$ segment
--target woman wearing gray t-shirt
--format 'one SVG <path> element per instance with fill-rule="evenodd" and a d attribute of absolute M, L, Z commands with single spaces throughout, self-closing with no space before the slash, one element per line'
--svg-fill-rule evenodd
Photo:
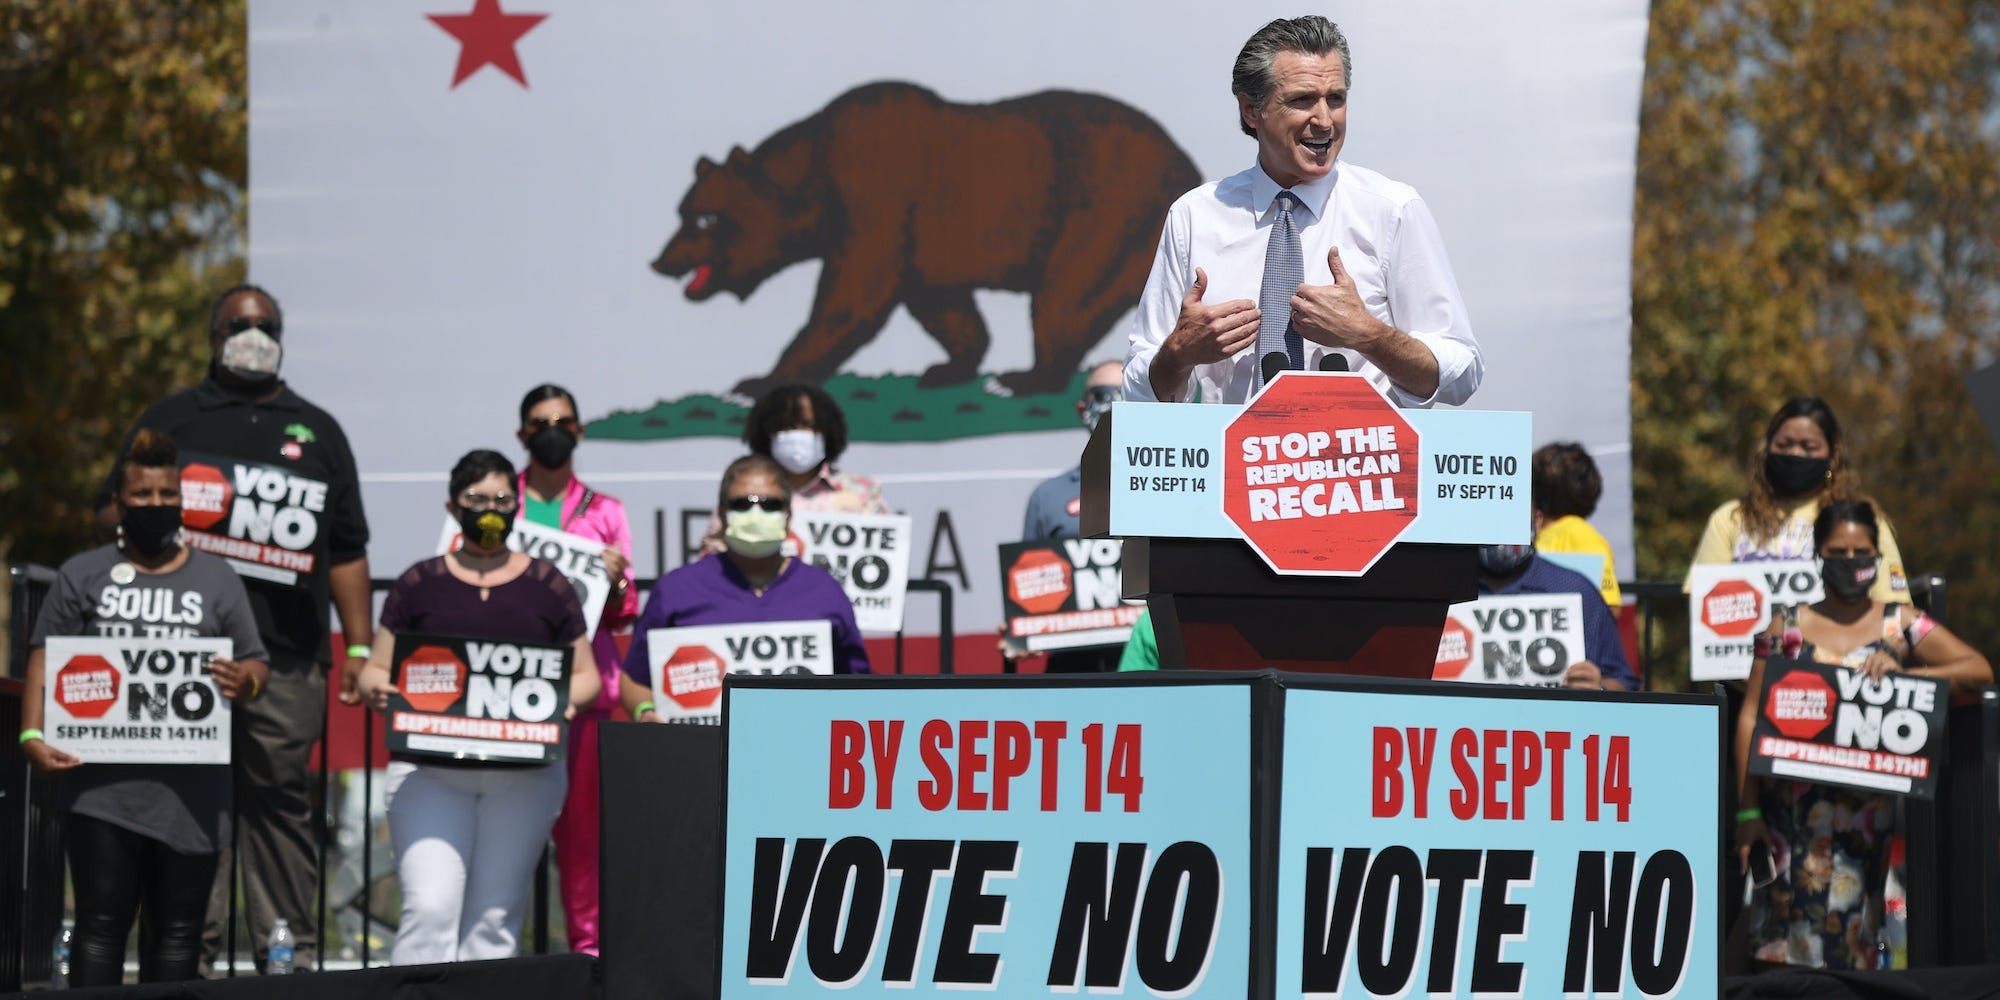
<path fill-rule="evenodd" d="M 21 743 L 33 766 L 55 779 L 58 807 L 68 814 L 66 845 L 77 910 L 69 983 L 76 987 L 122 983 L 125 945 L 135 913 L 143 906 L 148 933 L 141 935 L 140 982 L 196 979 L 206 905 L 230 818 L 230 767 L 178 764 L 91 764 L 42 734 L 46 644 L 51 637 L 134 638 L 226 637 L 232 643 L 232 658 L 211 659 L 209 667 L 223 696 L 238 702 L 258 696 L 269 673 L 262 644 L 242 583 L 225 560 L 181 545 L 179 457 L 170 438 L 141 430 L 119 468 L 119 541 L 75 556 L 63 565 L 32 633 Z"/>

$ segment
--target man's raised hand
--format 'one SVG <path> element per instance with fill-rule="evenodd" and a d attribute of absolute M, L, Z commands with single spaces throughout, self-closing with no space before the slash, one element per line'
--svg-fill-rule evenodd
<path fill-rule="evenodd" d="M 1291 299 L 1292 325 L 1303 339 L 1331 347 L 1365 350 L 1385 332 L 1386 324 L 1369 314 L 1359 295 L 1355 283 L 1342 267 L 1338 247 L 1329 248 L 1328 263 L 1332 278 L 1331 284 L 1316 286 L 1303 283 Z"/>
<path fill-rule="evenodd" d="M 1207 285 L 1205 271 L 1197 267 L 1195 280 L 1183 298 L 1176 326 L 1162 345 L 1162 352 L 1170 354 L 1178 365 L 1188 367 L 1216 363 L 1228 359 L 1255 342 L 1261 313 L 1252 300 L 1240 299 L 1209 305 L 1202 301 Z"/>

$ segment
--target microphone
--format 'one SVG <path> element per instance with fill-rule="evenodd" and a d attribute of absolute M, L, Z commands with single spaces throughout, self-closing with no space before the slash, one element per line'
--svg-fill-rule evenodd
<path fill-rule="evenodd" d="M 1330 351 L 1321 358 L 1319 364 L 1319 372 L 1346 372 L 1350 371 L 1349 363 L 1345 356 L 1337 352 Z"/>
<path fill-rule="evenodd" d="M 1264 384 L 1268 384 L 1289 367 L 1289 357 L 1285 351 L 1273 351 L 1264 355 L 1261 360 L 1261 367 Z"/>

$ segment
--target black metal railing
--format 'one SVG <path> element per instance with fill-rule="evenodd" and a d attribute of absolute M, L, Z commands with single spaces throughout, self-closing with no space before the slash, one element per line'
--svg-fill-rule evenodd
<path fill-rule="evenodd" d="M 1910 835 L 1912 849 L 1912 963 L 2000 961 L 2000 864 L 1990 846 L 2000 840 L 2000 800 L 1990 790 L 2000 784 L 2000 692 L 1990 688 L 1976 704 L 1957 707 L 1952 713 L 1949 783 L 1936 804 L 1913 811 Z M 0 991 L 49 980 L 52 944 L 66 909 L 61 815 L 50 806 L 50 782 L 35 780 L 14 742 L 0 739 L 0 863 L 7 891 L 0 894 Z M 375 912 L 394 869 L 375 865 L 382 812 L 375 808 L 376 722 L 373 712 L 358 711 L 362 765 L 351 786 L 336 792 L 328 753 L 336 724 L 353 725 L 352 717 L 335 718 L 330 704 L 322 750 L 315 817 L 320 861 L 318 967 L 324 968 L 339 927 L 364 967 L 380 963 L 373 937 L 393 931 L 396 914 Z M 1648 580 L 1620 583 L 1635 607 L 1638 671 L 1646 690 L 1690 690 L 1685 661 L 1688 598 L 1678 581 Z M 16 678 L 24 673 L 27 639 L 55 573 L 43 566 L 11 566 L 13 627 L 9 660 Z M 548 953 L 553 935 L 549 850 L 545 849 L 537 871 L 524 936 L 535 954 Z M 938 672 L 955 673 L 952 585 L 941 580 L 912 580 L 908 590 L 937 598 Z M 1911 580 L 1913 602 L 1943 620 L 1947 582 L 1939 575 L 1923 575 Z M 342 814 L 357 812 L 349 798 L 359 793 L 359 843 L 330 848 L 336 801 Z M 18 731 L 20 684 L 0 677 L 0 736 Z M 233 897 L 229 936 L 220 969 L 229 976 L 244 970 Z M 906 672 L 905 635 L 894 634 L 893 673 Z M 373 583 L 379 596 L 393 581 L 379 579 Z M 1983 915 L 1942 921 L 1941 913 Z M 1918 917 L 1917 899 L 1933 901 Z M 342 884 L 336 894 L 331 884 L 337 869 Z M 640 589 L 649 591 L 655 581 L 644 579 Z"/>
<path fill-rule="evenodd" d="M 337 937 L 364 968 L 381 963 L 374 937 L 393 930 L 398 915 L 378 912 L 375 904 L 394 868 L 377 864 L 377 843 L 384 819 L 374 800 L 379 767 L 375 713 L 357 709 L 362 767 L 337 793 L 331 758 L 336 726 L 353 726 L 353 716 L 337 716 L 330 699 L 322 730 L 314 818 L 319 869 L 317 969 L 325 969 Z M 6 891 L 0 894 L 0 991 L 50 980 L 53 943 L 67 909 L 62 814 L 51 806 L 52 782 L 37 780 L 15 742 L 0 740 L 0 866 L 4 866 Z M 54 570 L 33 564 L 11 565 L 11 628 L 8 661 L 13 678 L 23 677 L 32 625 L 55 578 Z M 532 954 L 547 954 L 552 944 L 551 852 L 545 845 L 535 876 L 523 935 Z M 954 673 L 954 592 L 947 581 L 909 580 L 908 592 L 937 598 L 937 671 Z M 218 973 L 231 977 L 250 970 L 238 892 L 232 892 Z M 20 730 L 21 681 L 0 677 L 0 735 Z M 361 820 L 356 843 L 334 850 L 330 843 L 336 816 L 354 812 L 345 797 L 359 795 Z M 893 635 L 892 672 L 906 672 L 905 632 Z M 377 578 L 370 583 L 378 600 L 395 581 Z M 655 578 L 638 580 L 642 598 L 651 591 Z"/>

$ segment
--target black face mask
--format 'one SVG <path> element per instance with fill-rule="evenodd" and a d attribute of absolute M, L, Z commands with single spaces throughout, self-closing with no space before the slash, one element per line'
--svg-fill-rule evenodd
<path fill-rule="evenodd" d="M 182 509 L 179 505 L 123 506 L 119 528 L 120 545 L 124 548 L 144 559 L 154 559 L 178 547 L 182 525 Z"/>
<path fill-rule="evenodd" d="M 1878 557 L 1846 556 L 1827 556 L 1821 558 L 1821 578 L 1826 595 L 1844 602 L 1857 602 L 1866 599 L 1876 580 L 1878 573 Z"/>
<path fill-rule="evenodd" d="M 1768 453 L 1763 467 L 1766 478 L 1777 493 L 1783 496 L 1799 496 L 1813 491 L 1826 481 L 1830 468 L 1830 459 L 1812 458 L 1774 453 Z"/>
<path fill-rule="evenodd" d="M 1524 570 L 1536 553 L 1532 545 L 1486 545 L 1479 548 L 1477 557 L 1481 572 L 1490 577 L 1499 578 L 1511 577 Z"/>
<path fill-rule="evenodd" d="M 472 511 L 460 508 L 456 514 L 465 542 L 487 549 L 496 549 L 502 546 L 511 532 L 515 517 L 515 511 L 502 512 L 494 510 Z"/>
<path fill-rule="evenodd" d="M 537 465 L 547 469 L 559 469 L 568 462 L 579 442 L 576 433 L 559 426 L 551 425 L 542 428 L 531 435 L 525 443 L 530 455 Z"/>

